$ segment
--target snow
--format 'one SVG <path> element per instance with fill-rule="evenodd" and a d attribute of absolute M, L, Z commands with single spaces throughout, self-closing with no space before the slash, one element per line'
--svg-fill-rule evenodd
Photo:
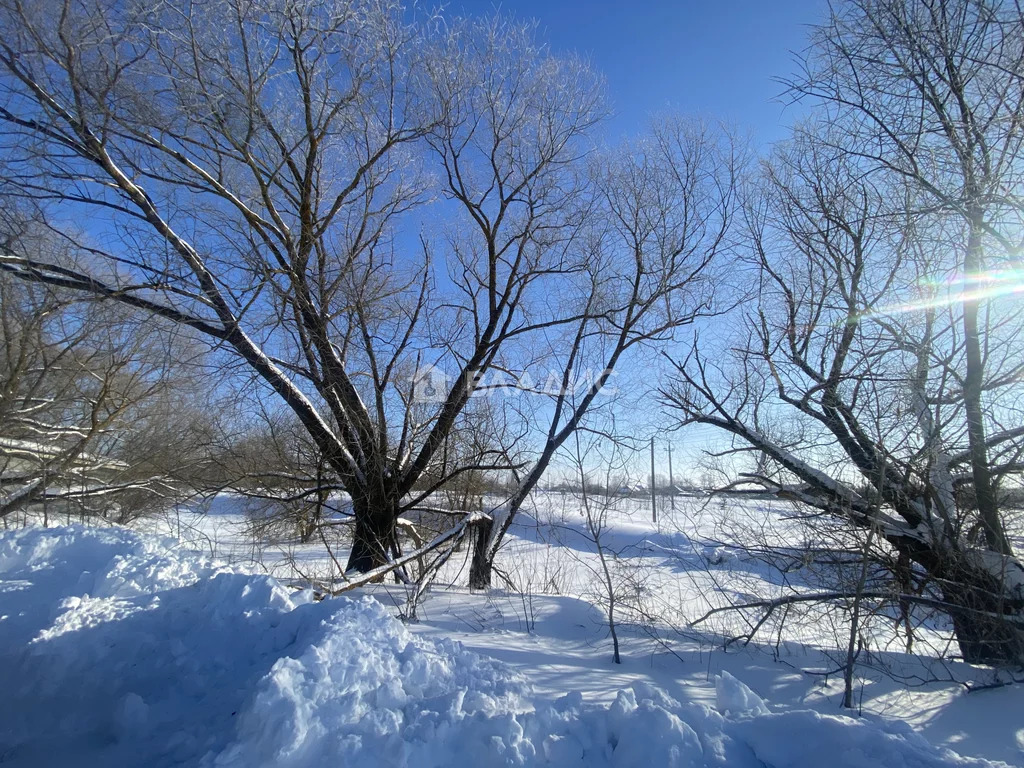
<path fill-rule="evenodd" d="M 768 715 L 769 711 L 763 700 L 748 687 L 724 670 L 716 679 L 716 708 L 724 714 L 741 715 L 745 714 L 758 715 Z"/>
<path fill-rule="evenodd" d="M 552 701 L 570 690 L 581 692 L 586 703 L 610 704 L 621 690 L 640 680 L 661 689 L 679 701 L 716 707 L 715 676 L 727 671 L 767 699 L 773 712 L 810 709 L 824 715 L 840 714 L 849 629 L 843 611 L 809 603 L 776 612 L 751 643 L 722 641 L 747 631 L 758 612 L 720 612 L 694 628 L 688 624 L 712 608 L 736 602 L 826 589 L 836 576 L 804 560 L 804 547 L 848 546 L 843 539 L 817 540 L 803 527 L 798 505 L 755 498 L 675 498 L 675 510 L 665 505 L 652 525 L 648 499 L 611 498 L 601 538 L 616 583 L 618 628 L 623 664 L 612 664 L 600 565 L 577 496 L 556 491 L 535 493 L 509 531 L 496 562 L 504 574 L 486 594 L 466 590 L 469 549 L 466 545 L 447 562 L 407 629 L 422 637 L 459 640 L 466 648 L 500 660 L 527 675 L 536 695 Z M 1012 675 L 957 661 L 948 620 L 924 609 L 915 618 L 914 654 L 906 653 L 904 629 L 891 611 L 861 615 L 865 649 L 857 661 L 854 682 L 855 715 L 881 724 L 904 722 L 932 743 L 963 754 L 1024 766 L 1024 729 L 1011 714 L 1024 708 L 1024 685 L 990 688 L 1012 680 Z M 340 568 L 317 538 L 305 545 L 286 530 L 277 538 L 253 540 L 245 500 L 221 494 L 208 505 L 145 521 L 150 530 L 169 533 L 248 572 L 268 573 L 292 586 L 340 583 Z M 392 584 L 366 587 L 394 616 L 406 612 L 408 591 Z M 343 565 L 348 554 L 343 525 L 325 530 L 336 559 Z M 784 571 L 768 563 L 782 554 Z M 594 497 L 590 506 L 599 508 L 604 498 Z M 1024 548 L 1024 536 L 1017 536 L 1015 546 Z M 485 510 L 501 500 L 486 499 Z"/>
<path fill-rule="evenodd" d="M 931 745 L 904 724 L 831 715 L 800 709 L 776 710 L 744 683 L 724 671 L 715 682 L 715 706 L 678 698 L 638 677 L 607 701 L 589 700 L 579 692 L 540 694 L 528 676 L 529 662 L 518 670 L 446 638 L 413 632 L 392 617 L 382 602 L 367 595 L 313 602 L 309 591 L 293 592 L 268 575 L 253 575 L 187 550 L 174 540 L 117 528 L 72 527 L 23 529 L 0 534 L 0 677 L 6 684 L 0 703 L 0 762 L 13 766 L 314 766 L 350 764 L 429 767 L 455 765 L 564 766 L 708 766 L 792 768 L 830 764 L 830 768 L 972 766 L 995 765 Z"/>

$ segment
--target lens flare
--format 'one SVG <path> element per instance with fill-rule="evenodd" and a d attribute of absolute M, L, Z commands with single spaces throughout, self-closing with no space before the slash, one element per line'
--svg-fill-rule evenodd
<path fill-rule="evenodd" d="M 967 275 L 955 275 L 946 279 L 921 282 L 920 287 L 920 296 L 913 301 L 877 308 L 866 314 L 864 317 L 902 314 L 972 302 L 1024 294 L 1024 268 L 1012 268 L 986 271 Z"/>

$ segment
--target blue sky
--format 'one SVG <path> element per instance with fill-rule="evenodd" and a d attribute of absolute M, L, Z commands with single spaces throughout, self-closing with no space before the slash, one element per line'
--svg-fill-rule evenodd
<path fill-rule="evenodd" d="M 827 0 L 723 0 L 713 3 L 690 0 L 521 0 L 499 4 L 486 0 L 453 0 L 446 6 L 451 13 L 480 14 L 498 8 L 504 13 L 539 22 L 542 35 L 557 52 L 573 50 L 586 56 L 607 79 L 609 95 L 615 115 L 608 128 L 611 140 L 640 129 L 649 113 L 670 110 L 692 115 L 723 119 L 741 131 L 749 131 L 757 142 L 763 144 L 783 137 L 785 128 L 796 113 L 777 100 L 783 87 L 771 79 L 794 71 L 793 54 L 806 46 L 809 25 L 826 18 Z"/>

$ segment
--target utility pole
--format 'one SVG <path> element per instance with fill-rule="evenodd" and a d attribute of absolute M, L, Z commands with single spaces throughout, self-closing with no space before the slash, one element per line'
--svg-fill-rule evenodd
<path fill-rule="evenodd" d="M 674 484 L 674 480 L 672 460 L 672 447 L 671 442 L 668 442 L 668 465 L 670 489 L 670 501 L 672 510 L 675 511 L 675 504 L 676 488 Z"/>
<path fill-rule="evenodd" d="M 656 524 L 657 522 L 656 495 L 655 472 L 654 443 L 654 438 L 652 435 L 650 442 L 651 471 L 650 482 L 652 505 L 652 522 Z"/>

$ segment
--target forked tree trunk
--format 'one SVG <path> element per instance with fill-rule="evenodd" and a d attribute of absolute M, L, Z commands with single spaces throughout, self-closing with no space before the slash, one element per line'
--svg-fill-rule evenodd
<path fill-rule="evenodd" d="M 352 547 L 346 568 L 346 573 L 354 571 L 364 573 L 388 563 L 397 547 L 397 527 L 398 507 L 397 500 L 387 493 L 370 493 L 359 497 L 353 496 L 353 510 L 355 521 Z"/>

